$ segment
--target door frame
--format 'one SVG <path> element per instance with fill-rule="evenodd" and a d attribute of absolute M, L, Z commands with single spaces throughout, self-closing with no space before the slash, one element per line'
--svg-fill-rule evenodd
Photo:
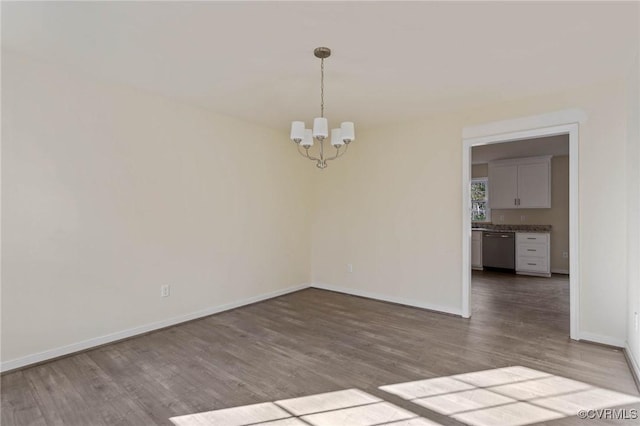
<path fill-rule="evenodd" d="M 569 230 L 570 276 L 570 339 L 580 340 L 579 319 L 579 295 L 580 291 L 579 248 L 579 130 L 580 124 L 586 122 L 586 115 L 582 110 L 570 109 L 545 114 L 464 127 L 463 132 L 462 168 L 462 316 L 467 319 L 471 317 L 471 213 L 470 185 L 471 181 L 471 147 L 508 142 L 514 142 L 527 139 L 566 134 L 569 136 Z"/>

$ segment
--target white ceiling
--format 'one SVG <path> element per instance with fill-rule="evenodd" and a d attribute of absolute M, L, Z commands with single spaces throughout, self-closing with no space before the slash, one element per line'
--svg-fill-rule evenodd
<path fill-rule="evenodd" d="M 480 106 L 504 100 L 547 93 L 624 75 L 638 46 L 638 3 L 614 4 L 520 3 L 352 2 L 348 3 L 274 2 L 2 2 L 2 47 L 59 65 L 77 68 L 98 78 L 130 85 L 209 108 L 215 111 L 278 128 L 287 128 L 292 119 L 310 120 L 319 113 L 319 60 L 311 55 L 314 48 L 323 44 L 333 49 L 333 56 L 326 61 L 326 115 L 333 121 L 354 120 L 359 127 L 409 120 L 437 112 Z"/>
<path fill-rule="evenodd" d="M 569 139 L 568 135 L 553 136 L 502 143 L 479 146 L 472 148 L 472 164 L 480 164 L 495 160 L 536 156 L 544 155 L 563 156 L 569 155 Z"/>

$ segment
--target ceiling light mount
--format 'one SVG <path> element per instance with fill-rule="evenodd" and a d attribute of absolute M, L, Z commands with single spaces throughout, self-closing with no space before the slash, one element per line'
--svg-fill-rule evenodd
<path fill-rule="evenodd" d="M 320 117 L 314 119 L 312 129 L 307 129 L 304 121 L 293 121 L 291 127 L 291 139 L 297 146 L 299 152 L 302 156 L 315 162 L 318 168 L 323 169 L 327 167 L 327 161 L 333 160 L 343 155 L 347 150 L 348 145 L 355 139 L 354 122 L 342 122 L 340 128 L 331 129 L 331 145 L 337 150 L 333 156 L 325 156 L 324 147 L 324 142 L 329 135 L 329 128 L 327 119 L 324 116 L 324 59 L 328 58 L 331 54 L 331 50 L 326 47 L 319 47 L 314 50 L 314 56 L 321 60 L 320 109 Z M 319 152 L 318 156 L 310 155 L 309 150 L 314 145 L 314 138 L 319 142 Z"/>
<path fill-rule="evenodd" d="M 329 48 L 325 47 L 319 47 L 315 49 L 314 50 L 314 54 L 317 58 L 324 59 L 328 58 L 331 54 L 331 50 Z"/>

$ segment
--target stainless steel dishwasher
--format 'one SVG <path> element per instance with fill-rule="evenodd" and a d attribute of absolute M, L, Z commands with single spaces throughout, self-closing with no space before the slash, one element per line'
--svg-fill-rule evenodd
<path fill-rule="evenodd" d="M 482 257 L 483 267 L 497 268 L 515 270 L 515 232 L 496 232 L 484 231 L 482 243 Z"/>

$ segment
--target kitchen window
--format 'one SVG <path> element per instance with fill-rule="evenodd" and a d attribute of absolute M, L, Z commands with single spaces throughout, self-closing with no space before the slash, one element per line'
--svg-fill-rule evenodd
<path fill-rule="evenodd" d="M 489 204 L 489 197 L 488 178 L 474 178 L 471 182 L 471 202 L 472 210 L 471 214 L 472 218 L 472 222 L 489 222 L 491 219 Z"/>

